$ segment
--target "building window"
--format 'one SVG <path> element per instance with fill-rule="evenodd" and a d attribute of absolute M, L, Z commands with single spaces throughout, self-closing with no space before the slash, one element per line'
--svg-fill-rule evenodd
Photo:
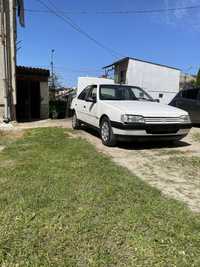
<path fill-rule="evenodd" d="M 122 70 L 124 71 L 120 71 L 119 83 L 125 84 L 126 82 L 126 71 Z"/>

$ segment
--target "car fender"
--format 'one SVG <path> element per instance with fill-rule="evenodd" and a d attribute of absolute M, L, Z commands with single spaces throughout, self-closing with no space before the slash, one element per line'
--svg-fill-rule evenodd
<path fill-rule="evenodd" d="M 122 111 L 121 110 L 117 108 L 112 106 L 113 105 L 108 105 L 105 103 L 101 102 L 99 112 L 100 113 L 99 120 L 100 118 L 99 123 L 100 121 L 103 116 L 107 116 L 108 117 L 110 121 L 116 121 L 120 122 L 121 120 Z"/>

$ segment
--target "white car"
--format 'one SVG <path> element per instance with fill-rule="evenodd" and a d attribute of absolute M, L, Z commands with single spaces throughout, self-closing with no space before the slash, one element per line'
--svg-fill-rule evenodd
<path fill-rule="evenodd" d="M 125 85 L 113 84 L 98 84 L 87 86 L 84 90 L 73 99 L 71 107 L 73 111 L 72 126 L 74 129 L 78 129 L 83 124 L 91 126 L 99 130 L 103 144 L 110 146 L 114 146 L 118 138 L 130 136 L 136 139 L 146 139 L 153 138 L 157 140 L 179 140 L 187 135 L 191 127 L 190 117 L 186 111 L 156 102 L 142 89 L 138 87 Z"/>

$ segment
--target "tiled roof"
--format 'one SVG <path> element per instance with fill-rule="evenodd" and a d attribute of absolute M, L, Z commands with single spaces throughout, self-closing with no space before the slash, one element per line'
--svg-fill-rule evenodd
<path fill-rule="evenodd" d="M 21 66 L 17 66 L 16 70 L 16 74 L 29 75 L 33 75 L 42 76 L 49 77 L 50 75 L 50 73 L 48 69 L 37 68 L 31 67 Z"/>

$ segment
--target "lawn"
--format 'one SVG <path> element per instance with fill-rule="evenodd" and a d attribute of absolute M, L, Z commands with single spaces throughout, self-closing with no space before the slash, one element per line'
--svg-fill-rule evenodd
<path fill-rule="evenodd" d="M 23 133 L 22 131 L 13 131 L 11 135 L 9 131 L 5 131 L 4 129 L 4 131 L 0 130 L 0 147 L 3 147 L 12 143 L 13 142 L 18 138 L 22 137 Z"/>
<path fill-rule="evenodd" d="M 127 170 L 115 165 L 110 159 L 95 151 L 94 147 L 81 139 L 70 138 L 66 130 L 58 128 L 30 129 L 24 136 L 8 145 L 0 154 L 0 266 L 8 267 L 45 266 L 59 267 L 66 266 L 106 266 L 163 266 L 200 266 L 200 215 L 191 213 L 182 203 L 163 197 L 158 190 L 152 188 L 133 175 Z"/>

